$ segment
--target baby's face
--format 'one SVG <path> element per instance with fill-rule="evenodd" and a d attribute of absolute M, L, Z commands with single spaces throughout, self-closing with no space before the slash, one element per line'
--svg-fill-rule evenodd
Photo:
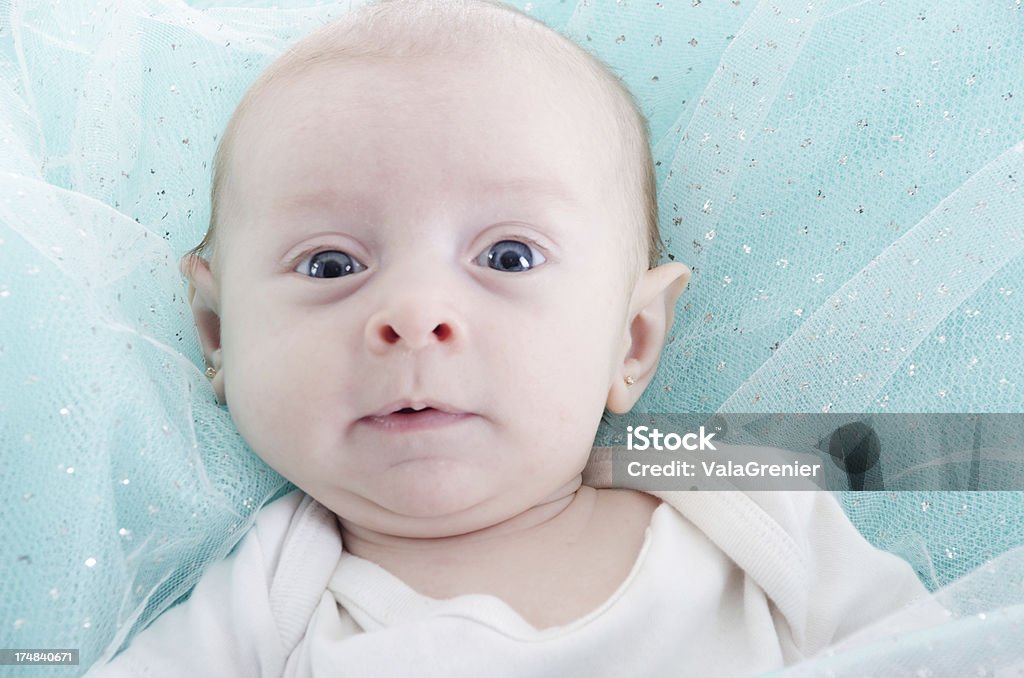
<path fill-rule="evenodd" d="M 319 65 L 272 88 L 245 117 L 229 169 L 225 225 L 219 234 L 221 341 L 226 402 L 241 434 L 264 460 L 334 512 L 355 523 L 394 534 L 433 536 L 474 530 L 537 504 L 574 481 L 586 462 L 611 384 L 618 378 L 629 341 L 628 316 L 631 242 L 636 236 L 615 195 L 620 188 L 606 149 L 613 144 L 607 124 L 590 110 L 585 99 L 529 58 L 515 65 L 490 56 L 470 61 L 434 59 Z"/>

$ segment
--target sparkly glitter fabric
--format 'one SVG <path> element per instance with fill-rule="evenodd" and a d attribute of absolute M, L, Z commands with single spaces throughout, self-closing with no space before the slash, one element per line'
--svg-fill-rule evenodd
<path fill-rule="evenodd" d="M 1024 110 L 1024 11 L 1019 0 L 980 3 L 756 2 L 538 0 L 514 3 L 607 61 L 633 90 L 650 121 L 667 255 L 694 268 L 660 371 L 636 409 L 649 412 L 1021 412 L 1024 408 Z M 361 2 L 195 2 L 150 0 L 0 1 L 0 525 L 0 648 L 81 648 L 79 673 L 192 588 L 204 565 L 225 555 L 244 533 L 255 511 L 287 486 L 249 452 L 210 390 L 176 259 L 201 239 L 209 216 L 210 164 L 221 129 L 249 82 L 289 43 Z M 958 580 L 938 595 L 954 611 L 947 625 L 827 657 L 808 669 L 845 673 L 900 666 L 917 675 L 984 675 L 1022 661 L 1017 644 L 1024 624 L 1024 499 L 1019 492 L 851 493 L 840 499 L 867 538 L 908 558 L 931 588 Z M 884 460 L 909 467 L 919 462 L 882 442 Z M 73 675 L 72 670 L 39 668 L 34 675 Z M 901 631 L 898 618 L 874 632 Z"/>

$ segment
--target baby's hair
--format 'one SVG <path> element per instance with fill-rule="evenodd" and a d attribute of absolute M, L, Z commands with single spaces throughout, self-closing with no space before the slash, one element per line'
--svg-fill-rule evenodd
<path fill-rule="evenodd" d="M 241 120 L 267 86 L 279 77 L 294 75 L 320 63 L 371 58 L 413 58 L 464 52 L 470 47 L 484 47 L 518 40 L 526 33 L 524 48 L 541 49 L 574 79 L 586 78 L 601 99 L 594 104 L 606 108 L 610 105 L 623 165 L 618 173 L 625 185 L 624 197 L 628 215 L 640 210 L 634 225 L 642 237 L 636 238 L 633 256 L 638 267 L 646 258 L 646 268 L 657 265 L 661 252 L 654 168 L 650 150 L 648 124 L 629 89 L 602 61 L 535 19 L 496 0 L 376 0 L 302 39 L 271 64 L 246 92 L 228 122 L 214 157 L 209 229 L 200 243 L 187 253 L 209 258 L 216 272 L 216 236 L 226 184 L 231 180 L 227 167 Z"/>

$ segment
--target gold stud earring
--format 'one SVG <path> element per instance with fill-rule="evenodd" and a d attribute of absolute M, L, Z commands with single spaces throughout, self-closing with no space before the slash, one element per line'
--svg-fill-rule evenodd
<path fill-rule="evenodd" d="M 217 369 L 212 366 L 208 366 L 205 371 L 205 375 L 207 378 L 212 380 L 217 374 Z"/>
<path fill-rule="evenodd" d="M 631 386 L 635 383 L 635 379 L 631 376 L 626 376 L 624 379 L 624 383 L 628 386 L 626 387 Z"/>

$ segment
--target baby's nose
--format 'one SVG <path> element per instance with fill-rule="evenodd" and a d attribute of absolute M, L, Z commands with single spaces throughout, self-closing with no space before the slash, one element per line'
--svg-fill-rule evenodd
<path fill-rule="evenodd" d="M 367 326 L 367 344 L 374 352 L 383 353 L 393 348 L 400 347 L 410 350 L 419 350 L 432 345 L 453 345 L 461 334 L 459 325 L 441 303 L 422 302 L 384 310 L 374 314 Z"/>

